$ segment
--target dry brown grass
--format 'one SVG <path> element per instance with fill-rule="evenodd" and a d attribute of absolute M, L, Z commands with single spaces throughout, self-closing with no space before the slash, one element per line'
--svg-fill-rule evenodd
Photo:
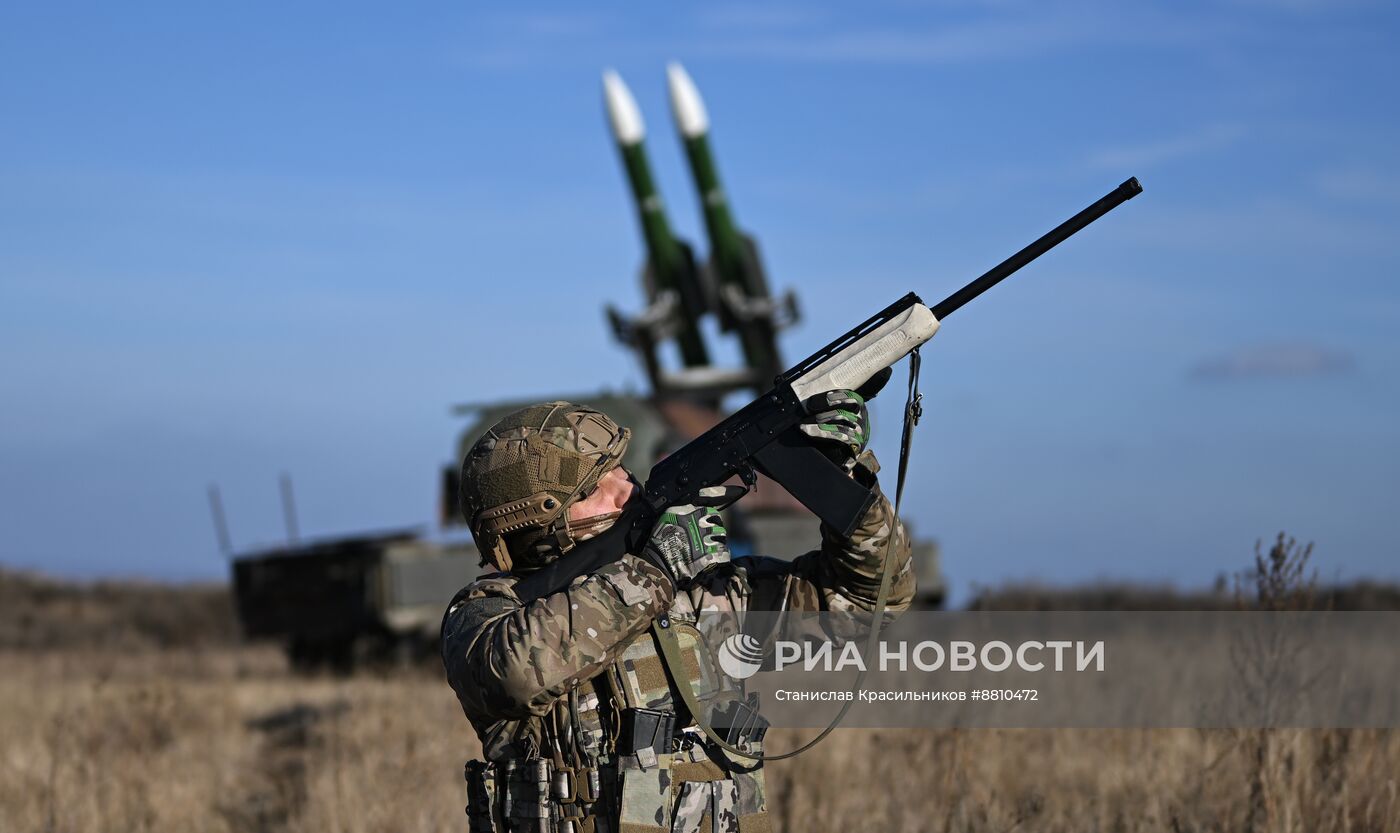
<path fill-rule="evenodd" d="M 463 829 L 460 767 L 479 748 L 446 685 L 429 669 L 344 679 L 297 677 L 286 672 L 282 657 L 266 649 L 115 653 L 94 651 L 0 653 L 0 831 L 418 831 Z M 775 812 L 785 829 L 823 831 L 1234 831 L 1248 828 L 1255 734 L 1185 730 L 1012 730 L 842 731 L 811 754 L 769 766 Z M 1400 738 L 1389 732 L 1273 732 L 1263 761 L 1264 815 L 1256 829 L 1313 833 L 1400 830 Z M 774 747 L 791 746 L 799 737 L 786 731 L 774 737 Z"/>
<path fill-rule="evenodd" d="M 277 650 L 237 646 L 227 599 L 216 588 L 165 588 L 149 585 L 67 585 L 0 572 L 0 832 L 175 831 L 463 831 L 461 765 L 480 749 L 438 668 L 426 667 L 343 678 L 294 676 Z M 1016 730 L 850 730 L 840 730 L 809 754 L 768 767 L 771 798 L 780 829 L 812 831 L 1084 832 L 1400 833 L 1400 734 L 1389 731 Z M 1306 583 L 1307 553 L 1281 538 L 1256 560 L 1252 606 L 1281 600 L 1296 609 L 1293 592 Z M 774 732 L 773 752 L 791 748 L 811 733 Z"/>
<path fill-rule="evenodd" d="M 823 751 L 772 768 L 778 810 L 783 819 L 817 819 L 816 830 L 967 831 L 1237 831 L 1247 829 L 1252 764 L 1239 734 L 1222 731 L 1172 730 L 994 730 L 848 731 Z M 1400 828 L 1396 773 L 1400 773 L 1400 740 L 1387 733 L 1314 732 L 1276 732 L 1276 756 L 1268 764 L 1266 779 L 1272 789 L 1262 830 L 1307 833 L 1330 831 L 1393 831 Z"/>
<path fill-rule="evenodd" d="M 35 651 L 75 648 L 100 648 L 117 651 L 211 647 L 236 643 L 239 632 L 228 587 L 220 584 L 175 585 L 136 581 L 72 582 L 0 568 L 0 650 Z"/>
<path fill-rule="evenodd" d="M 478 747 L 447 686 L 422 670 L 381 677 L 307 678 L 287 674 L 281 656 L 270 651 L 225 649 L 217 652 L 175 652 L 116 655 L 96 652 L 0 654 L 0 831 L 248 831 L 261 830 L 358 831 L 454 829 L 461 819 L 461 763 Z"/>

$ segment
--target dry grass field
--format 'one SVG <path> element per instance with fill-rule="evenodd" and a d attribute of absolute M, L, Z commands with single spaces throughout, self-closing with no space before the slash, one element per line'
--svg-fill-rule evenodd
<path fill-rule="evenodd" d="M 0 831 L 48 831 L 432 831 L 464 829 L 461 764 L 477 752 L 476 740 L 436 667 L 401 669 L 342 678 L 294 676 L 276 649 L 237 645 L 217 590 L 137 587 L 129 597 L 121 586 L 68 587 L 0 574 Z M 1392 732 L 1331 731 L 841 730 L 812 753 L 768 767 L 778 829 L 810 831 L 1297 831 L 1400 831 L 1400 736 Z M 777 732 L 773 749 L 791 748 L 801 737 Z"/>
<path fill-rule="evenodd" d="M 348 678 L 292 676 L 277 653 L 256 648 L 120 653 L 98 651 L 6 652 L 0 665 L 0 831 L 430 831 L 463 829 L 460 766 L 477 745 L 448 688 L 429 668 Z M 1359 732 L 1051 731 L 841 731 L 807 756 L 770 765 L 775 810 L 785 830 L 996 831 L 1400 831 L 1400 738 L 1392 733 Z M 775 748 L 792 744 L 795 734 L 775 737 Z"/>

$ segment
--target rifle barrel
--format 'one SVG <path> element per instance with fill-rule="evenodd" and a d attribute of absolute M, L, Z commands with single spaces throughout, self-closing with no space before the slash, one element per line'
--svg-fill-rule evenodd
<path fill-rule="evenodd" d="M 964 305 L 1127 200 L 1142 192 L 1142 187 L 1136 177 L 1132 177 L 1109 193 L 940 302 L 930 309 L 939 322 Z"/>

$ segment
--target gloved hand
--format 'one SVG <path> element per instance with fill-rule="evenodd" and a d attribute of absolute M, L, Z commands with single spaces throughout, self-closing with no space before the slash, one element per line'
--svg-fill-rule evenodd
<path fill-rule="evenodd" d="M 823 444 L 829 452 L 834 462 L 849 471 L 853 468 L 857 459 L 868 443 L 870 432 L 869 416 L 865 400 L 860 394 L 852 390 L 834 390 L 811 397 L 805 403 L 810 416 L 799 425 L 799 430 Z"/>
<path fill-rule="evenodd" d="M 718 507 L 727 505 L 744 492 L 743 488 L 719 486 L 701 489 L 697 503 L 670 507 L 661 514 L 641 555 L 645 559 L 668 574 L 679 589 L 686 589 L 709 570 L 730 560 L 727 535 Z"/>

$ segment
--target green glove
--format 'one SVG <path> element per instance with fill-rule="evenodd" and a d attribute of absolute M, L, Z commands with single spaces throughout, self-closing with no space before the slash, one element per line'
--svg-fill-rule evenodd
<path fill-rule="evenodd" d="M 853 390 L 835 390 L 811 397 L 805 404 L 811 416 L 799 425 L 799 429 L 808 436 L 824 444 L 832 453 L 832 459 L 848 471 L 853 468 L 856 460 L 869 442 L 870 430 L 869 417 L 865 399 Z"/>
<path fill-rule="evenodd" d="M 732 503 L 734 487 L 717 486 L 700 490 L 699 503 L 668 507 L 660 517 L 644 550 L 643 557 L 665 570 L 681 590 L 689 587 L 706 572 L 730 560 L 726 529 L 717 507 Z"/>

